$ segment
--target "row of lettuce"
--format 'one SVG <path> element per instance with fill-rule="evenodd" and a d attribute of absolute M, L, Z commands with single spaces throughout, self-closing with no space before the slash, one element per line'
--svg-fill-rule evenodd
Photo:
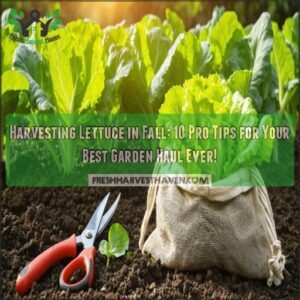
<path fill-rule="evenodd" d="M 123 23 L 101 29 L 95 22 L 79 20 L 71 22 L 51 34 L 61 36 L 56 42 L 32 46 L 12 41 L 9 36 L 12 30 L 11 25 L 4 21 L 2 31 L 2 100 L 4 113 L 52 112 L 59 113 L 126 113 L 197 114 L 232 114 L 297 113 L 299 58 L 299 13 L 286 20 L 281 30 L 272 20 L 269 12 L 262 13 L 254 25 L 242 26 L 235 12 L 225 11 L 221 8 L 216 8 L 210 21 L 204 25 L 197 25 L 194 29 L 186 30 L 184 23 L 176 13 L 166 9 L 165 21 L 161 21 L 157 16 L 147 15 L 134 25 L 127 26 Z M 218 180 L 243 167 L 271 160 L 273 141 L 241 141 L 219 145 L 212 145 L 222 151 L 221 161 L 215 167 L 209 164 L 201 166 L 203 174 L 215 173 Z M 273 123 L 270 118 L 242 117 L 237 122 L 243 125 L 245 121 L 248 126 L 260 126 Z"/>
<path fill-rule="evenodd" d="M 12 29 L 10 24 L 3 22 L 2 35 L 2 78 L 3 88 L 2 93 L 6 95 L 5 109 L 10 112 L 41 111 L 54 111 L 60 113 L 96 112 L 101 113 L 157 113 L 165 98 L 166 92 L 173 86 L 183 84 L 185 80 L 199 75 L 208 78 L 210 74 L 216 74 L 222 80 L 230 80 L 230 88 L 233 92 L 237 91 L 244 97 L 250 97 L 257 112 L 295 111 L 297 103 L 298 73 L 298 63 L 299 13 L 286 20 L 281 31 L 272 21 L 269 13 L 263 13 L 254 25 L 250 25 L 244 28 L 240 23 L 235 12 L 225 12 L 220 8 L 216 8 L 211 19 L 205 26 L 198 25 L 193 29 L 186 31 L 185 26 L 179 16 L 170 10 L 166 10 L 166 18 L 163 22 L 155 15 L 147 15 L 138 23 L 127 27 L 122 23 L 102 29 L 96 24 L 90 21 L 77 20 L 69 23 L 63 28 L 55 31 L 54 35 L 60 35 L 60 39 L 52 43 L 35 46 L 30 46 L 13 41 L 8 37 Z M 175 108 L 169 105 L 167 113 L 172 113 Z M 15 91 L 23 91 L 16 100 Z M 221 92 L 214 89 L 212 80 L 212 94 Z M 197 110 L 203 110 L 200 104 Z M 15 95 L 9 97 L 10 92 Z"/>

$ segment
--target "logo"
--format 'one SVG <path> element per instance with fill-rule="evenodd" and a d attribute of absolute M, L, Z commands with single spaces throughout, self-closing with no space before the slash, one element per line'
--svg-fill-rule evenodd
<path fill-rule="evenodd" d="M 62 24 L 61 19 L 57 18 L 59 14 L 59 9 L 55 9 L 52 15 L 48 11 L 43 18 L 40 13 L 37 9 L 34 9 L 30 12 L 28 21 L 24 21 L 24 14 L 22 11 L 18 12 L 14 9 L 11 9 L 10 16 L 9 21 L 8 19 L 9 24 L 13 25 L 13 30 L 14 32 L 10 34 L 10 39 L 19 42 L 29 44 L 40 44 L 52 42 L 60 39 L 60 35 L 54 35 L 50 36 L 49 33 L 58 29 L 60 24 Z"/>

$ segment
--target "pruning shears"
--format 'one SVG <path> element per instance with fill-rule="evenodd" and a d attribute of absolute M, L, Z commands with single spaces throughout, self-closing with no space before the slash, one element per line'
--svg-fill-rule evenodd
<path fill-rule="evenodd" d="M 68 289 L 72 291 L 77 291 L 91 286 L 94 276 L 94 260 L 96 253 L 96 249 L 94 245 L 97 239 L 103 231 L 110 221 L 115 212 L 119 202 L 121 194 L 119 194 L 117 198 L 107 212 L 104 215 L 104 211 L 110 194 L 109 192 L 100 202 L 82 233 L 77 236 L 74 234 L 69 238 L 54 245 L 40 254 L 24 268 L 18 276 L 16 283 L 16 289 L 19 294 L 23 294 L 27 292 L 38 279 L 56 262 L 66 257 L 74 257 L 74 259 L 65 267 L 61 273 L 59 281 L 60 288 L 64 289 Z M 80 270 L 85 270 L 85 277 L 74 283 L 70 283 L 68 282 L 74 273 Z M 82 249 L 82 251 L 77 252 L 78 249 Z"/>

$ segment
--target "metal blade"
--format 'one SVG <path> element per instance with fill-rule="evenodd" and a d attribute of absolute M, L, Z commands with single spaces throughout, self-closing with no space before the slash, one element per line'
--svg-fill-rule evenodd
<path fill-rule="evenodd" d="M 85 249 L 93 246 L 94 243 L 97 236 L 97 233 L 99 229 L 105 208 L 106 205 L 109 198 L 110 193 L 108 193 L 101 201 L 96 209 L 93 214 L 91 218 L 81 235 L 81 239 Z"/>
<path fill-rule="evenodd" d="M 120 198 L 121 194 L 120 192 L 117 198 L 114 202 L 110 208 L 101 219 L 101 223 L 97 233 L 97 237 L 101 236 L 100 235 L 106 227 L 110 221 L 114 214 L 116 210 L 119 203 Z"/>

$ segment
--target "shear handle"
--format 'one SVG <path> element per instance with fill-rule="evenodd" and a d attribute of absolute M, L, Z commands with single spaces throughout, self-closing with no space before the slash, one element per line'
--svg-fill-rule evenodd
<path fill-rule="evenodd" d="M 78 291 L 86 288 L 91 286 L 93 281 L 94 275 L 94 260 L 96 253 L 95 247 L 91 247 L 85 249 L 74 259 L 64 268 L 60 276 L 59 282 L 61 289 L 68 289 L 72 291 Z M 85 274 L 84 278 L 74 283 L 70 283 L 68 282 L 74 273 L 80 270 L 84 270 Z"/>
<path fill-rule="evenodd" d="M 72 236 L 67 239 L 56 244 L 46 250 L 39 255 L 26 266 L 21 272 L 18 276 L 16 283 L 16 289 L 19 294 L 24 294 L 31 288 L 33 283 L 37 281 L 49 268 L 52 265 L 63 258 L 68 257 L 75 257 L 77 250 L 76 237 L 74 233 Z"/>

